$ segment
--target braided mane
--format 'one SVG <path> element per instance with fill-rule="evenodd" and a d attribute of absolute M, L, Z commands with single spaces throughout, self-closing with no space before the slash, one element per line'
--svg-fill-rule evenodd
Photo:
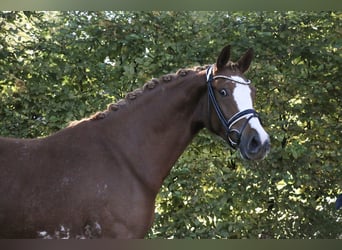
<path fill-rule="evenodd" d="M 109 104 L 106 110 L 97 112 L 89 117 L 88 118 L 84 118 L 80 120 L 76 120 L 69 123 L 68 127 L 72 127 L 82 122 L 87 121 L 92 121 L 101 120 L 105 118 L 112 112 L 118 111 L 123 107 L 128 105 L 146 92 L 154 89 L 161 84 L 165 84 L 170 83 L 180 78 L 180 77 L 184 77 L 191 73 L 195 73 L 206 69 L 210 66 L 208 65 L 204 66 L 198 66 L 193 68 L 183 69 L 179 69 L 176 73 L 172 74 L 166 74 L 159 78 L 154 78 L 144 84 L 143 87 L 134 90 L 126 94 L 125 98 L 119 100 L 118 102 Z"/>

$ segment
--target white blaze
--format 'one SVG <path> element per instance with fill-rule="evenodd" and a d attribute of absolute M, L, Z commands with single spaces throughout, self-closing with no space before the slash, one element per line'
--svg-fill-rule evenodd
<path fill-rule="evenodd" d="M 250 87 L 248 85 L 240 84 L 236 84 L 236 87 L 234 88 L 233 95 L 235 101 L 239 110 L 239 112 L 248 109 L 253 109 L 253 106 Z M 258 133 L 262 144 L 267 140 L 270 139 L 268 135 L 261 125 L 259 119 L 255 117 L 254 117 L 248 121 L 251 127 L 255 129 Z M 246 82 L 244 79 L 238 76 L 231 76 L 232 79 L 239 82 Z"/>

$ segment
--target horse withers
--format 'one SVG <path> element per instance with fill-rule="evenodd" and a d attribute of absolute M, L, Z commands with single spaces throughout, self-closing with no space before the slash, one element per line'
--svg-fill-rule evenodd
<path fill-rule="evenodd" d="M 174 164 L 197 133 L 204 127 L 223 138 L 235 149 L 240 150 L 242 157 L 252 160 L 262 160 L 270 150 L 270 141 L 253 106 L 255 90 L 243 74 L 249 68 L 253 55 L 253 50 L 249 49 L 237 62 L 230 61 L 230 47 L 226 46 L 219 55 L 216 64 L 192 69 L 181 69 L 177 73 L 166 75 L 148 82 L 141 88 L 130 93 L 117 103 L 109 105 L 107 110 L 97 113 L 91 117 L 72 123 L 67 127 L 45 138 L 33 139 L 0 138 L 0 238 L 93 238 L 98 237 L 121 238 L 143 238 L 153 223 L 155 198 L 165 178 Z"/>

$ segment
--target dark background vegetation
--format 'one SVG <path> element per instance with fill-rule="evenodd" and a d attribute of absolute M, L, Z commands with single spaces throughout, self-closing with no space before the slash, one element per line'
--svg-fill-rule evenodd
<path fill-rule="evenodd" d="M 272 149 L 267 159 L 261 162 L 248 162 L 241 159 L 238 153 L 231 151 L 225 143 L 205 130 L 200 133 L 179 160 L 166 180 L 157 198 L 155 223 L 147 238 L 342 238 L 341 210 L 336 210 L 334 203 L 338 194 L 342 192 L 341 167 L 341 139 L 342 135 L 341 100 L 341 78 L 342 12 L 291 12 L 126 12 L 4 12 L 0 13 L 0 136 L 31 138 L 46 136 L 64 127 L 72 120 L 79 119 L 106 108 L 107 104 L 117 101 L 127 93 L 151 79 L 184 67 L 214 63 L 219 52 L 224 45 L 232 44 L 233 59 L 237 59 L 248 47 L 253 47 L 256 55 L 251 68 L 247 75 L 258 89 L 256 108 L 261 114 L 264 125 L 271 136 Z"/>

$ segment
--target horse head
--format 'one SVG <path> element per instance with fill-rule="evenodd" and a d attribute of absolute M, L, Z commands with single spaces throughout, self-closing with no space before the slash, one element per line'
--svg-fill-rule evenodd
<path fill-rule="evenodd" d="M 253 58 L 253 49 L 248 49 L 244 55 L 236 62 L 230 61 L 230 46 L 226 46 L 222 50 L 217 60 L 216 64 L 209 67 L 206 73 L 208 89 L 210 129 L 223 138 L 235 149 L 239 149 L 243 158 L 253 160 L 259 160 L 264 158 L 270 150 L 270 141 L 269 136 L 264 129 L 261 123 L 258 113 L 254 110 L 253 106 L 255 99 L 255 87 L 251 86 L 251 81 L 246 78 L 243 74 L 247 71 Z"/>

